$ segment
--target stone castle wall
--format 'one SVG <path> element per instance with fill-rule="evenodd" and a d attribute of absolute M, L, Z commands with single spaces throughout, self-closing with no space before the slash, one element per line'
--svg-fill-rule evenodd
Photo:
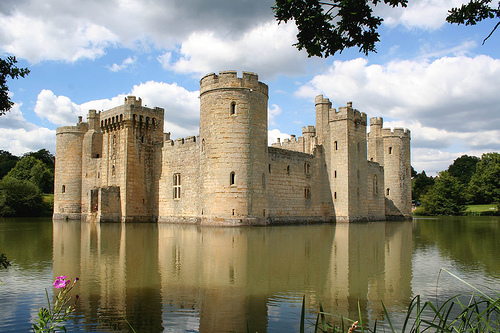
<path fill-rule="evenodd" d="M 410 132 L 402 129 L 384 129 L 382 118 L 371 118 L 368 134 L 366 114 L 354 109 L 350 103 L 335 110 L 329 100 L 320 95 L 315 100 L 316 126 L 303 126 L 301 137 L 293 137 L 267 146 L 267 113 L 268 87 L 253 73 L 243 72 L 241 79 L 234 70 L 207 75 L 200 80 L 200 135 L 171 140 L 169 133 L 163 133 L 164 109 L 144 107 L 140 98 L 126 96 L 124 104 L 104 112 L 89 111 L 86 122 L 79 121 L 77 125 L 58 128 L 57 137 L 54 218 L 86 218 L 90 221 L 133 222 L 153 221 L 218 225 L 249 225 L 276 223 L 331 222 L 368 221 L 411 217 Z"/>

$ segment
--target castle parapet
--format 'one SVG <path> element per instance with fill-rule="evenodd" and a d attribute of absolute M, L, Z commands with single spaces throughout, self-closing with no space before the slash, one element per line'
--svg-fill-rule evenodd
<path fill-rule="evenodd" d="M 409 129 L 397 128 L 392 129 L 390 128 L 383 128 L 381 131 L 382 138 L 383 137 L 393 137 L 406 138 L 410 138 L 411 133 Z"/>
<path fill-rule="evenodd" d="M 79 121 L 76 126 L 66 126 L 58 127 L 56 130 L 56 134 L 71 133 L 83 133 L 87 132 L 88 128 L 88 123 Z"/>
<path fill-rule="evenodd" d="M 197 144 L 198 141 L 197 136 L 189 136 L 185 138 L 180 138 L 173 140 L 170 139 L 170 133 L 163 133 L 165 134 L 163 135 L 168 134 L 168 138 L 169 139 L 165 140 L 164 148 L 168 149 L 172 149 L 190 146 Z"/>
<path fill-rule="evenodd" d="M 383 127 L 383 118 L 381 117 L 371 117 L 370 120 L 370 126 L 378 126 Z"/>
<path fill-rule="evenodd" d="M 238 79 L 236 71 L 221 71 L 218 75 L 211 73 L 204 76 L 200 81 L 200 95 L 212 90 L 228 88 L 245 89 L 252 91 L 257 91 L 262 93 L 268 97 L 268 86 L 262 82 L 258 81 L 258 75 L 254 73 L 248 72 L 243 72 L 242 77 Z"/>
<path fill-rule="evenodd" d="M 356 123 L 361 124 L 365 126 L 367 125 L 367 117 L 366 113 L 360 111 L 352 108 L 352 102 L 348 102 L 346 107 L 339 107 L 337 112 L 335 109 L 331 109 L 330 116 L 331 114 L 330 121 L 347 120 L 351 120 Z"/>

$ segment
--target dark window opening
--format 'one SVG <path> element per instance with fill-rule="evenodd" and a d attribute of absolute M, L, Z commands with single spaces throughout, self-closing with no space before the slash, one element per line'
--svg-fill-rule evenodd
<path fill-rule="evenodd" d="M 230 173 L 230 184 L 231 186 L 235 185 L 235 173 L 234 171 Z"/>

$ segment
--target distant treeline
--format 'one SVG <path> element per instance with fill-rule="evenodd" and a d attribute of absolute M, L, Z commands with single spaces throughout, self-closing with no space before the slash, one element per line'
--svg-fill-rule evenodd
<path fill-rule="evenodd" d="M 42 149 L 36 152 L 29 152 L 20 157 L 14 155 L 7 151 L 0 150 L 0 216 L 44 216 L 51 215 L 52 211 L 54 184 L 54 175 L 55 157 L 47 149 Z"/>
<path fill-rule="evenodd" d="M 438 176 L 434 177 L 427 176 L 425 172 L 417 173 L 412 169 L 412 198 L 414 202 L 421 204 L 414 213 L 418 215 L 461 215 L 465 212 L 467 205 L 480 204 L 493 204 L 500 205 L 500 153 L 484 153 L 481 158 L 474 156 L 463 155 L 455 160 L 446 171 L 439 172 Z"/>

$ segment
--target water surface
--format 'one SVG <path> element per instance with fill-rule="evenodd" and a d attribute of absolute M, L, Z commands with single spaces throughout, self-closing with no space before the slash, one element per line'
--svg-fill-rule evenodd
<path fill-rule="evenodd" d="M 80 296 L 74 318 L 68 325 L 68 331 L 91 332 L 131 331 L 126 320 L 139 332 L 247 332 L 247 324 L 252 332 L 298 332 L 302 299 L 305 295 L 309 318 L 313 320 L 321 299 L 324 310 L 352 318 L 358 317 L 358 303 L 364 319 L 371 322 L 385 319 L 381 301 L 396 317 L 404 311 L 414 295 L 421 294 L 425 299 L 442 298 L 468 290 L 467 286 L 446 274 L 439 274 L 441 268 L 445 268 L 477 286 L 500 290 L 500 261 L 496 255 L 500 249 L 499 217 L 461 218 L 417 219 L 412 222 L 385 222 L 327 225 L 312 225 L 265 227 L 220 228 L 164 224 L 95 224 L 71 221 L 52 221 L 48 219 L 0 219 L 0 252 L 6 254 L 13 266 L 0 270 L 0 332 L 28 331 L 41 305 L 46 307 L 45 288 L 53 295 L 51 284 L 55 276 L 62 275 L 81 278 L 73 292 Z"/>

